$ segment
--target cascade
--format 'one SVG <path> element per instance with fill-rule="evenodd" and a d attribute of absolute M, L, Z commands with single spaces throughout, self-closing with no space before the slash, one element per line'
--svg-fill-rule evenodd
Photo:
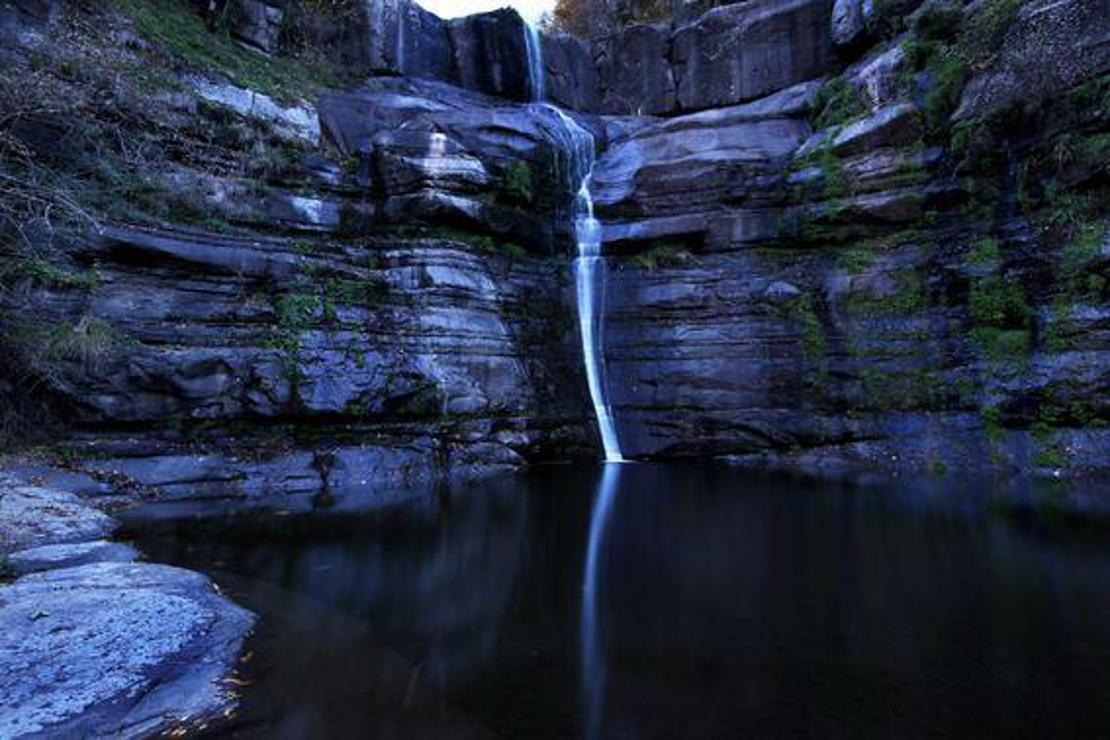
<path fill-rule="evenodd" d="M 566 183 L 578 184 L 571 214 L 578 254 L 575 263 L 576 292 L 580 334 L 589 390 L 607 462 L 622 462 L 623 458 L 606 391 L 603 362 L 603 321 L 606 278 L 606 264 L 601 254 L 601 226 L 595 216 L 590 180 L 596 157 L 594 136 L 558 107 L 544 101 L 545 88 L 541 46 L 538 31 L 526 22 L 526 43 L 529 83 L 534 105 L 554 115 L 559 127 L 560 149 L 566 160 L 558 162 Z"/>

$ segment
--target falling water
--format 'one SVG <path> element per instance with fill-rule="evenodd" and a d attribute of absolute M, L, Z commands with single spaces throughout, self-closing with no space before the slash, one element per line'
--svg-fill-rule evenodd
<path fill-rule="evenodd" d="M 579 184 L 574 198 L 572 216 L 578 253 L 575 265 L 577 303 L 584 360 L 589 390 L 598 424 L 606 460 L 620 463 L 623 459 L 605 387 L 602 364 L 604 303 L 606 279 L 606 264 L 601 255 L 601 226 L 595 216 L 593 200 L 589 185 L 596 155 L 594 136 L 558 107 L 544 102 L 544 74 L 539 33 L 530 25 L 525 23 L 530 87 L 536 106 L 553 114 L 559 123 L 560 149 L 566 159 L 560 163 L 568 183 Z"/>
<path fill-rule="evenodd" d="M 525 23 L 525 41 L 528 69 L 528 81 L 532 102 L 543 102 L 546 96 L 541 42 L 538 30 L 530 24 Z"/>

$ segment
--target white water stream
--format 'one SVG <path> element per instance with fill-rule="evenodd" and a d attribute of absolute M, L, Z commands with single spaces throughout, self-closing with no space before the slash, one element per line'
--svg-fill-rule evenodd
<path fill-rule="evenodd" d="M 595 216 L 590 180 L 596 157 L 594 136 L 557 106 L 545 102 L 545 79 L 539 31 L 525 23 L 529 85 L 534 104 L 554 114 L 560 125 L 562 138 L 560 148 L 566 159 L 559 162 L 565 182 L 578 183 L 572 214 L 578 255 L 575 261 L 577 304 L 584 361 L 589 389 L 607 462 L 623 462 L 623 458 L 606 390 L 603 361 L 603 322 L 607 268 L 601 253 L 601 226 Z"/>

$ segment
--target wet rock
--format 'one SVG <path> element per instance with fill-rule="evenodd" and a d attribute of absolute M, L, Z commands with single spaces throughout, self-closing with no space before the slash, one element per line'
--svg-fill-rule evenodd
<path fill-rule="evenodd" d="M 243 639 L 253 622 L 253 615 L 218 595 L 206 577 L 168 566 L 128 563 L 97 563 L 26 576 L 0 591 L 0 662 L 6 667 L 0 678 L 0 733 L 8 737 L 36 734 L 77 736 L 148 735 L 217 717 L 234 705 L 233 693 L 219 683 L 232 672 Z"/>
<path fill-rule="evenodd" d="M 461 145 L 443 133 L 412 131 L 383 131 L 373 138 L 373 147 L 376 169 L 382 183 L 391 194 L 401 194 L 424 188 L 443 189 L 459 192 L 476 192 L 489 184 L 490 178 L 481 160 L 467 153 Z"/>
<path fill-rule="evenodd" d="M 829 8 L 826 0 L 754 0 L 713 9 L 674 33 L 673 52 L 678 107 L 689 110 L 729 105 L 761 97 L 808 79 L 820 77 L 829 70 L 832 62 Z"/>

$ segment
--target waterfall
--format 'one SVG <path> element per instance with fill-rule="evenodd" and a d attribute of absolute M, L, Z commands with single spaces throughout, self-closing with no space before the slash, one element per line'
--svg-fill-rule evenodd
<path fill-rule="evenodd" d="M 527 59 L 528 82 L 532 102 L 542 102 L 546 96 L 545 83 L 545 72 L 543 66 L 542 52 L 540 35 L 537 29 L 525 21 L 525 44 Z"/>
<path fill-rule="evenodd" d="M 603 362 L 603 318 L 607 267 L 601 253 L 601 225 L 595 216 L 590 180 L 596 157 L 594 136 L 557 106 L 544 102 L 545 86 L 541 44 L 538 30 L 525 22 L 529 84 L 535 106 L 554 115 L 559 125 L 560 148 L 566 160 L 558 162 L 565 180 L 576 188 L 571 216 L 578 254 L 574 265 L 580 333 L 588 385 L 607 462 L 622 462 L 623 458 L 606 391 Z"/>

